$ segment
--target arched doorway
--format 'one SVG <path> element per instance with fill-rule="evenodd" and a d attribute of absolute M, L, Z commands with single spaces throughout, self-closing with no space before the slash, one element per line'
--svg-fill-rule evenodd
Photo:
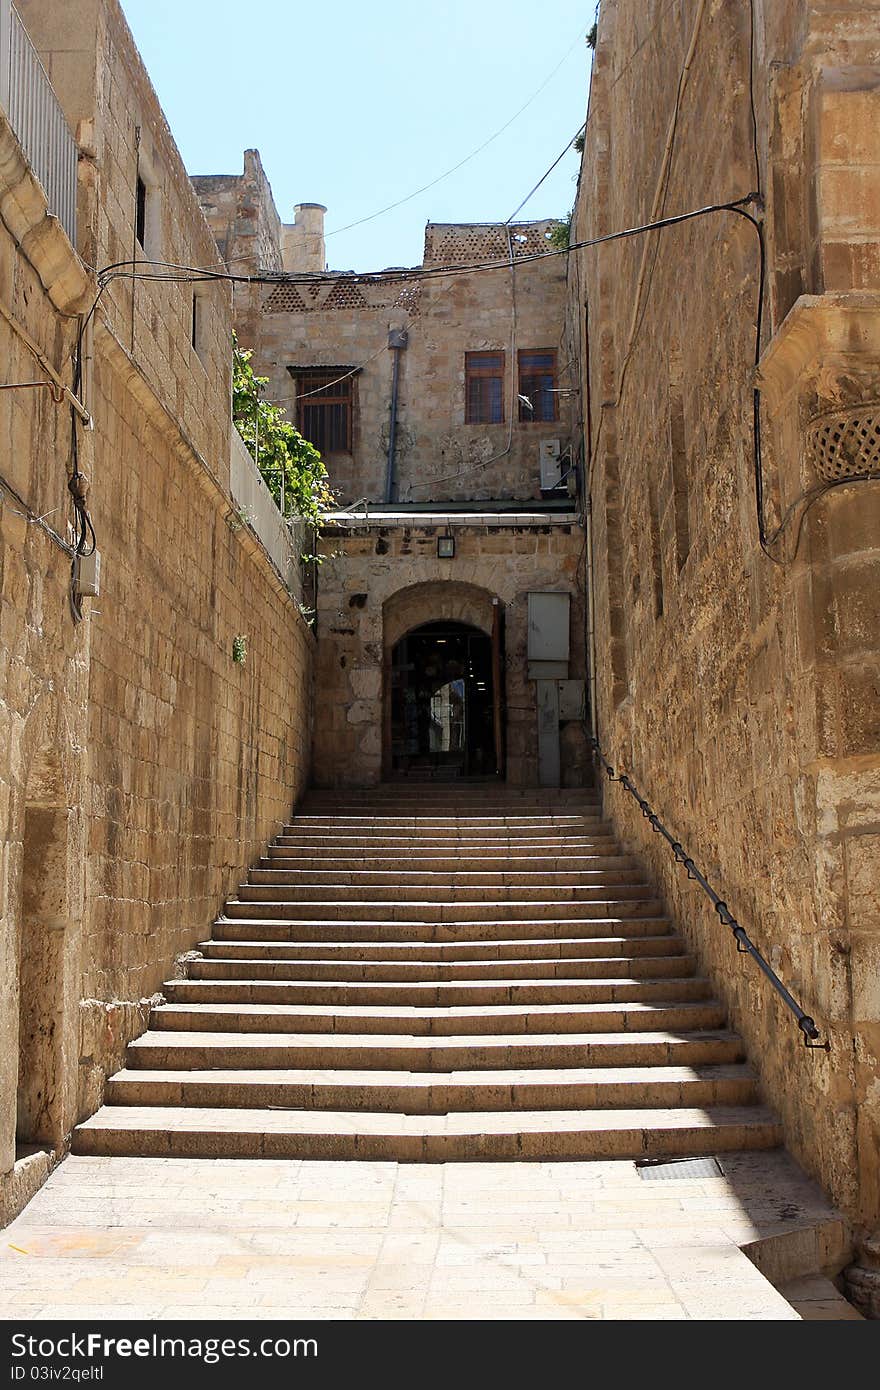
<path fill-rule="evenodd" d="M 390 665 L 390 776 L 401 777 L 454 779 L 495 777 L 501 772 L 500 715 L 497 656 L 491 635 L 465 622 L 441 620 L 425 623 L 407 632 L 392 647 Z"/>

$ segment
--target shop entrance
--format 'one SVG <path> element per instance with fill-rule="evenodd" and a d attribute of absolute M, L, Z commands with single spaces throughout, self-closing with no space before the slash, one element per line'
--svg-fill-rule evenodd
<path fill-rule="evenodd" d="M 429 622 L 413 630 L 397 642 L 392 651 L 390 677 L 391 775 L 447 779 L 497 776 L 502 766 L 500 693 L 497 688 L 499 660 L 491 637 L 478 629 L 460 622 Z"/>

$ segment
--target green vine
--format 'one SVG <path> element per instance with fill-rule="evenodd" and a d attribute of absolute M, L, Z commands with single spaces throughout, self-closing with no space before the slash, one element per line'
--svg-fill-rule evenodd
<path fill-rule="evenodd" d="M 317 523 L 335 501 L 327 482 L 327 472 L 318 450 L 306 440 L 287 418 L 284 409 L 261 399 L 261 392 L 268 383 L 268 378 L 255 376 L 250 361 L 253 352 L 240 348 L 233 333 L 232 410 L 233 421 L 279 508 L 286 517 L 296 515 Z"/>
<path fill-rule="evenodd" d="M 564 219 L 557 221 L 550 230 L 548 240 L 555 249 L 562 250 L 567 249 L 569 245 L 573 210 L 571 210 Z"/>

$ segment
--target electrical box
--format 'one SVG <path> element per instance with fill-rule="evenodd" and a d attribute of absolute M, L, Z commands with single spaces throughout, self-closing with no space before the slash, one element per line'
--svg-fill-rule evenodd
<path fill-rule="evenodd" d="M 585 712 L 585 682 L 581 680 L 559 680 L 559 718 L 561 722 L 582 720 Z"/>
<path fill-rule="evenodd" d="M 100 553 L 96 548 L 91 554 L 83 555 L 78 554 L 76 558 L 75 583 L 75 591 L 78 596 L 98 596 L 100 591 Z"/>
<path fill-rule="evenodd" d="M 539 446 L 540 486 L 542 491 L 553 490 L 559 486 L 562 469 L 560 463 L 560 442 L 559 438 L 540 440 Z"/>
<path fill-rule="evenodd" d="M 569 615 L 570 593 L 559 591 L 536 591 L 528 593 L 528 622 L 527 637 L 528 679 L 564 679 L 568 677 L 570 641 L 569 636 L 570 619 Z"/>

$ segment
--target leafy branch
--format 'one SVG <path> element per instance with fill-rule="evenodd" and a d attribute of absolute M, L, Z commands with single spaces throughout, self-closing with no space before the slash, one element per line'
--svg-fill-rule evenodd
<path fill-rule="evenodd" d="M 286 517 L 297 515 L 318 524 L 323 513 L 333 505 L 334 499 L 327 482 L 327 472 L 318 450 L 306 440 L 287 418 L 284 409 L 262 399 L 261 392 L 268 383 L 268 378 L 255 376 L 250 363 L 252 351 L 240 348 L 233 333 L 232 411 L 233 421 L 282 514 Z"/>

